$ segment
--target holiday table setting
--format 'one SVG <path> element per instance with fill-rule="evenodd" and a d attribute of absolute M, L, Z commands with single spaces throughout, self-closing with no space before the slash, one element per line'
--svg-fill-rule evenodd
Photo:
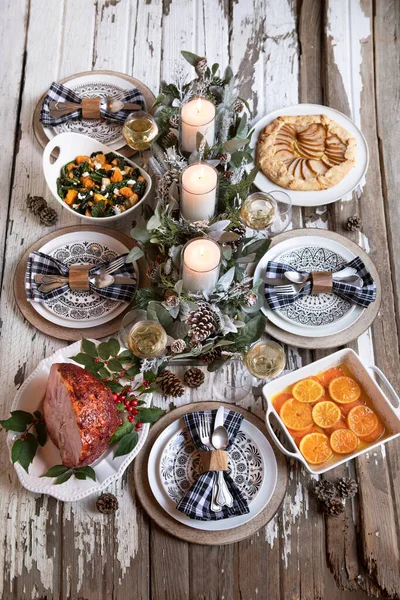
<path fill-rule="evenodd" d="M 7 58 L 3 81 L 3 117 L 6 154 L 3 164 L 6 198 L 2 211 L 3 266 L 1 347 L 3 398 L 1 415 L 3 546 L 4 574 L 0 597 L 137 598 L 339 598 L 396 597 L 400 593 L 397 516 L 399 504 L 396 482 L 399 447 L 397 300 L 395 169 L 395 126 L 389 126 L 395 91 L 397 8 L 392 3 L 300 2 L 237 2 L 226 8 L 215 2 L 145 2 L 52 3 L 52 7 L 22 1 L 6 3 L 1 35 Z"/>

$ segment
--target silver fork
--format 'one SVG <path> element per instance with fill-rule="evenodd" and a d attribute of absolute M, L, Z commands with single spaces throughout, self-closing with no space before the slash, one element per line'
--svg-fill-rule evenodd
<path fill-rule="evenodd" d="M 299 293 L 305 286 L 308 282 L 305 282 L 301 284 L 295 284 L 293 283 L 291 284 L 275 286 L 275 290 L 277 295 L 295 295 Z M 361 290 L 362 288 L 358 286 L 354 285 L 354 286 L 357 290 Z"/>
<path fill-rule="evenodd" d="M 36 274 L 35 279 L 36 283 L 40 283 L 39 290 L 45 293 L 59 287 L 61 283 L 64 283 L 68 282 L 68 278 L 66 277 L 56 275 Z M 120 257 L 110 263 L 106 268 L 102 268 L 99 274 L 92 277 L 91 280 L 96 286 L 101 288 L 102 278 L 105 275 L 111 274 L 122 267 L 124 263 L 124 257 Z"/>
<path fill-rule="evenodd" d="M 210 423 L 208 419 L 205 414 L 199 414 L 199 436 L 202 443 L 204 445 L 211 451 L 214 450 L 210 438 Z M 221 510 L 221 506 L 216 502 L 215 498 L 218 490 L 216 484 L 215 477 L 214 473 L 214 479 L 213 484 L 211 504 L 211 510 L 214 512 L 218 512 Z"/>

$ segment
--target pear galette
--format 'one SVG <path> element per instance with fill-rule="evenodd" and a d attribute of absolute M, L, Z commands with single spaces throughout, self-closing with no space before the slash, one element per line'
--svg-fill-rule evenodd
<path fill-rule="evenodd" d="M 262 172 L 272 181 L 285 188 L 296 190 L 320 190 L 329 188 L 340 182 L 355 164 L 356 148 L 356 139 L 337 123 L 322 113 L 321 115 L 283 116 L 277 118 L 261 131 L 257 145 L 256 160 L 260 165 Z"/>

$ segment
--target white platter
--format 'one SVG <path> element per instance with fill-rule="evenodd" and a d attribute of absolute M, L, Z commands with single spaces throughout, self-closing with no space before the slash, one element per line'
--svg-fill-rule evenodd
<path fill-rule="evenodd" d="M 328 325 L 324 325 L 319 327 L 309 327 L 297 324 L 281 315 L 279 310 L 273 311 L 269 308 L 265 297 L 262 311 L 272 323 L 284 331 L 305 337 L 324 337 L 341 332 L 354 324 L 360 317 L 365 309 L 356 305 L 341 318 Z M 262 258 L 255 269 L 254 279 L 262 279 L 265 275 L 266 266 L 269 261 L 277 260 L 278 257 L 290 250 L 303 247 L 322 247 L 330 250 L 343 257 L 346 261 L 350 261 L 356 257 L 351 251 L 335 240 L 325 238 L 317 236 L 309 236 L 302 238 L 291 238 L 271 247 Z"/>
<path fill-rule="evenodd" d="M 369 152 L 366 140 L 359 128 L 347 117 L 339 111 L 322 105 L 312 104 L 299 104 L 294 106 L 284 107 L 274 111 L 263 117 L 255 124 L 249 147 L 255 160 L 255 150 L 260 132 L 277 117 L 285 115 L 291 116 L 300 115 L 324 114 L 333 119 L 355 137 L 357 142 L 356 163 L 354 167 L 344 178 L 340 183 L 326 190 L 314 191 L 302 191 L 290 190 L 281 187 L 271 181 L 261 172 L 257 173 L 254 183 L 259 189 L 265 192 L 276 190 L 284 191 L 290 195 L 293 205 L 309 207 L 327 204 L 337 201 L 352 192 L 363 179 L 367 170 L 369 162 Z M 248 170 L 254 167 L 254 162 L 247 165 Z"/>
<path fill-rule="evenodd" d="M 166 446 L 175 435 L 185 427 L 183 417 L 170 424 L 159 436 L 153 446 L 148 459 L 148 477 L 151 490 L 161 507 L 171 516 L 178 521 L 192 528 L 208 531 L 220 531 L 235 528 L 248 522 L 261 512 L 269 502 L 275 489 L 278 474 L 276 459 L 272 447 L 260 430 L 249 422 L 243 419 L 241 428 L 248 436 L 252 438 L 262 455 L 264 466 L 264 474 L 263 481 L 259 490 L 253 501 L 249 503 L 250 512 L 248 514 L 217 521 L 200 521 L 191 519 L 176 509 L 176 504 L 169 496 L 163 484 L 160 472 L 161 459 Z"/>
<path fill-rule="evenodd" d="M 113 482 L 121 478 L 124 472 L 143 446 L 149 431 L 149 424 L 144 424 L 139 433 L 139 440 L 135 448 L 127 455 L 115 458 L 113 457 L 114 449 L 110 448 L 98 459 L 91 465 L 95 470 L 97 478 L 95 482 L 91 479 L 79 480 L 72 476 L 66 483 L 59 485 L 55 485 L 55 478 L 40 477 L 52 466 L 61 463 L 61 458 L 58 450 L 49 438 L 44 447 L 39 447 L 35 457 L 27 473 L 19 463 L 15 463 L 14 466 L 21 484 L 28 490 L 36 493 L 49 495 L 63 501 L 76 501 L 103 490 Z M 58 351 L 51 356 L 41 361 L 35 370 L 25 381 L 15 396 L 11 410 L 24 410 L 30 412 L 41 410 L 51 365 L 58 362 L 69 362 L 75 364 L 70 358 L 80 351 L 81 342 L 79 341 Z M 18 435 L 13 432 L 8 432 L 7 441 L 11 457 L 11 447 Z"/>

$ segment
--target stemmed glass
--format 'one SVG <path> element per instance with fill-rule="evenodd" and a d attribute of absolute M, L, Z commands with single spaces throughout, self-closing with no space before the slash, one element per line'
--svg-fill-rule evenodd
<path fill-rule="evenodd" d="M 140 311 L 134 310 L 127 313 L 123 318 L 119 334 L 122 345 L 130 349 L 133 354 L 140 358 L 156 358 L 162 356 L 165 352 L 167 346 L 168 338 L 164 328 L 157 322 L 145 319 L 141 319 Z"/>
<path fill-rule="evenodd" d="M 145 171 L 147 166 L 147 162 L 144 156 L 144 151 L 150 149 L 151 143 L 158 134 L 158 127 L 153 115 L 141 110 L 130 113 L 124 123 L 122 132 L 128 146 L 139 152 L 140 165 Z"/>
<path fill-rule="evenodd" d="M 259 192 L 253 193 L 246 199 L 241 208 L 241 218 L 245 225 L 251 229 L 260 232 L 261 235 L 268 238 L 273 237 L 286 230 L 291 221 L 292 215 L 292 202 L 290 196 L 286 193 L 278 190 L 267 193 Z"/>

